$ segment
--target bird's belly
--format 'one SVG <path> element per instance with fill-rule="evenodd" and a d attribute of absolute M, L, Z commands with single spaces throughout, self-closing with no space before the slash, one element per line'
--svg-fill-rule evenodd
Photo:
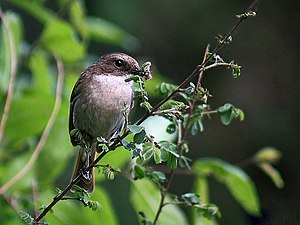
<path fill-rule="evenodd" d="M 89 134 L 93 138 L 99 137 L 103 137 L 109 139 L 120 131 L 124 125 L 131 106 L 132 96 L 132 90 L 129 84 L 124 82 L 124 77 L 122 82 L 116 82 L 111 81 L 105 85 L 105 89 L 101 84 L 91 90 L 87 95 L 81 97 L 76 103 L 74 109 L 74 118 L 82 118 L 74 120 L 74 125 L 76 129 L 82 130 Z"/>

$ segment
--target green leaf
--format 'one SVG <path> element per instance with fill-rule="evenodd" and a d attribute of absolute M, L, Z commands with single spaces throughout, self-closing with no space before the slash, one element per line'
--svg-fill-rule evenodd
<path fill-rule="evenodd" d="M 113 180 L 115 178 L 115 174 L 111 167 L 108 165 L 106 167 L 105 165 L 102 169 L 102 172 L 106 179 L 111 180 Z"/>
<path fill-rule="evenodd" d="M 70 149 L 71 145 L 69 135 L 66 131 L 66 127 L 68 126 L 68 116 L 69 102 L 65 101 L 61 103 L 61 107 L 47 139 L 44 145 L 43 149 L 40 153 L 39 158 L 36 162 L 34 166 L 36 175 L 39 181 L 39 185 L 43 186 L 43 187 L 47 186 L 53 182 L 60 174 L 62 174 L 65 167 L 69 161 L 72 151 L 62 151 L 62 149 Z M 55 162 L 55 166 L 51 163 L 48 162 Z"/>
<path fill-rule="evenodd" d="M 161 149 L 161 160 L 165 162 L 166 161 L 169 159 L 169 154 L 165 149 Z"/>
<path fill-rule="evenodd" d="M 192 169 L 190 167 L 190 163 L 188 163 L 192 161 L 192 160 L 184 156 L 181 156 L 179 159 L 179 165 L 180 167 L 185 168 L 185 167 L 189 169 Z"/>
<path fill-rule="evenodd" d="M 268 175 L 276 186 L 276 187 L 280 189 L 284 187 L 284 182 L 278 170 L 274 168 L 271 164 L 267 163 L 259 163 L 258 166 L 266 175 Z"/>
<path fill-rule="evenodd" d="M 255 162 L 267 162 L 272 164 L 276 163 L 281 159 L 282 155 L 280 151 L 273 147 L 265 147 L 261 149 L 254 155 L 254 158 Z"/>
<path fill-rule="evenodd" d="M 144 143 L 143 142 L 145 138 L 146 134 L 145 130 L 143 130 L 140 132 L 135 134 L 133 138 L 135 143 L 138 144 Z"/>
<path fill-rule="evenodd" d="M 201 118 L 198 117 L 194 119 L 191 127 L 191 133 L 194 137 L 197 133 L 202 132 L 203 132 L 204 128 L 203 129 L 203 124 Z"/>
<path fill-rule="evenodd" d="M 130 199 L 135 211 L 139 212 L 141 211 L 145 213 L 148 219 L 153 220 L 157 211 L 160 200 L 161 195 L 159 189 L 152 183 L 145 179 L 133 181 L 130 193 Z M 158 225 L 174 225 L 174 221 L 176 221 L 176 224 L 185 225 L 189 224 L 183 213 L 178 206 L 173 205 L 169 205 L 164 207 L 158 221 Z M 170 202 L 171 200 L 167 195 L 166 202 Z"/>
<path fill-rule="evenodd" d="M 216 179 L 222 183 L 224 183 L 229 190 L 232 195 L 237 201 L 248 213 L 256 216 L 260 215 L 260 207 L 256 189 L 254 184 L 248 175 L 241 169 L 226 162 L 219 159 L 211 158 L 203 158 L 205 159 L 198 160 L 194 163 L 193 168 L 196 173 L 200 176 L 206 176 L 213 175 Z"/>
<path fill-rule="evenodd" d="M 200 196 L 194 193 L 186 193 L 180 196 L 182 200 L 183 199 L 187 204 L 193 205 L 194 204 L 199 204 L 200 202 Z"/>
<path fill-rule="evenodd" d="M 165 174 L 159 171 L 154 171 L 152 172 L 147 172 L 147 177 L 153 181 L 162 183 L 166 181 L 166 177 Z"/>
<path fill-rule="evenodd" d="M 48 22 L 52 20 L 55 20 L 55 14 L 51 11 L 49 10 L 41 4 L 37 3 L 36 1 L 26 0 L 21 0 L 23 1 L 17 0 L 10 0 L 8 1 L 12 3 L 15 5 L 21 8 L 40 21 L 44 23 Z"/>
<path fill-rule="evenodd" d="M 30 150 L 23 153 L 17 152 L 17 156 L 16 158 L 15 155 L 11 155 L 15 157 L 5 159 L 7 160 L 4 159 L 0 165 L 0 183 L 3 184 L 7 183 L 7 182 L 23 169 L 26 164 L 29 160 L 32 154 L 31 148 Z M 14 192 L 19 193 L 31 187 L 32 187 L 32 180 L 36 178 L 34 174 L 33 170 L 29 170 L 26 174 L 23 175 L 21 179 L 10 188 L 10 191 Z M 9 149 L 12 150 L 14 149 Z"/>
<path fill-rule="evenodd" d="M 63 60 L 67 62 L 73 62 L 79 60 L 83 58 L 85 54 L 85 46 L 76 38 L 76 34 L 74 30 L 70 24 L 61 20 L 55 19 L 47 22 L 44 30 L 41 37 L 41 41 L 48 50 L 54 54 L 56 54 Z"/>
<path fill-rule="evenodd" d="M 128 125 L 127 127 L 130 131 L 131 132 L 134 134 L 140 133 L 140 132 L 144 130 L 144 127 L 137 125 Z"/>
<path fill-rule="evenodd" d="M 51 84 L 50 77 L 54 76 L 51 72 L 49 67 L 49 63 L 47 58 L 42 51 L 34 51 L 30 58 L 29 65 L 31 71 L 33 75 L 33 85 L 24 92 L 24 94 L 15 99 L 12 103 L 10 111 L 10 115 L 8 118 L 7 125 L 5 129 L 5 133 L 9 139 L 16 139 L 27 138 L 34 135 L 39 134 L 44 128 L 50 116 L 51 112 L 53 108 L 54 98 L 53 92 L 51 89 Z M 68 104 L 69 103 L 65 102 L 66 106 L 65 117 L 67 117 Z"/>
<path fill-rule="evenodd" d="M 221 122 L 225 125 L 229 125 L 232 121 L 233 119 L 238 118 L 241 120 L 239 121 L 243 121 L 245 116 L 242 110 L 237 108 L 231 104 L 227 103 L 226 104 L 218 108 L 217 110 L 220 115 Z"/>
<path fill-rule="evenodd" d="M 72 22 L 80 34 L 83 39 L 85 39 L 87 38 L 89 34 L 85 20 L 84 9 L 83 3 L 80 1 L 73 1 L 70 6 L 69 11 L 70 9 L 70 18 Z"/>
<path fill-rule="evenodd" d="M 161 148 L 161 150 L 165 150 L 166 151 L 172 155 L 177 158 L 179 158 L 179 154 L 177 153 L 178 149 L 176 145 L 174 143 L 168 142 L 160 142 Z"/>
<path fill-rule="evenodd" d="M 93 211 L 97 211 L 101 212 L 103 210 L 103 206 L 97 201 L 89 201 L 88 203 L 88 207 L 92 209 Z"/>
<path fill-rule="evenodd" d="M 159 86 L 159 91 L 161 95 L 168 95 L 172 92 L 177 89 L 178 86 L 170 83 L 162 82 Z"/>
<path fill-rule="evenodd" d="M 177 154 L 178 149 L 176 145 L 170 142 L 161 142 L 159 143 L 161 146 L 161 153 L 162 157 L 160 158 L 164 161 L 167 160 L 167 164 L 169 168 L 173 169 L 177 168 L 178 162 L 178 158 L 180 157 L 178 153 Z"/>
<path fill-rule="evenodd" d="M 163 104 L 160 108 L 162 110 L 170 109 L 183 110 L 187 109 L 187 107 L 184 103 L 180 101 L 176 101 L 172 99 L 170 100 L 169 100 Z"/>
<path fill-rule="evenodd" d="M 125 149 L 129 150 L 130 151 L 136 148 L 136 147 L 135 143 L 131 142 L 129 142 L 123 139 L 122 141 L 121 139 L 121 142 Z"/>
<path fill-rule="evenodd" d="M 160 164 L 162 161 L 161 156 L 161 152 L 159 148 L 154 147 L 154 153 L 153 157 L 154 155 L 154 160 L 156 164 Z"/>
<path fill-rule="evenodd" d="M 50 70 L 49 60 L 46 55 L 42 51 L 38 50 L 39 51 L 34 51 L 30 58 L 29 65 L 31 71 L 33 75 L 34 80 L 32 81 L 34 82 L 32 87 L 31 87 L 29 91 L 31 92 L 35 92 L 35 94 L 39 94 L 43 93 L 48 94 L 52 94 L 51 89 L 51 81 L 50 79 L 53 75 Z"/>
<path fill-rule="evenodd" d="M 154 152 L 155 145 L 154 147 L 153 143 L 149 142 L 145 142 L 144 144 L 143 142 L 143 148 L 142 146 L 143 152 L 142 150 L 143 159 L 147 161 L 148 160 L 153 156 Z"/>
<path fill-rule="evenodd" d="M 206 204 L 209 203 L 209 185 L 206 177 L 204 176 L 198 176 L 195 181 L 194 186 L 194 190 L 195 192 L 200 194 L 201 198 L 201 201 Z"/>
<path fill-rule="evenodd" d="M 124 148 L 130 151 L 132 151 L 132 158 L 140 157 L 141 155 L 141 151 L 136 145 L 134 142 L 129 142 L 123 139 L 122 138 L 121 142 Z"/>
<path fill-rule="evenodd" d="M 153 155 L 153 158 L 156 164 L 157 164 L 161 163 L 162 159 L 161 158 L 161 153 L 160 149 L 156 147 L 153 143 L 149 142 L 145 142 L 143 145 L 142 156 L 142 161 L 138 160 L 138 163 L 143 163 L 141 162 L 149 160 Z"/>
<path fill-rule="evenodd" d="M 144 171 L 143 167 L 142 167 L 139 165 L 135 165 L 132 170 L 131 175 L 133 179 L 141 179 L 145 177 L 146 175 L 145 171 Z"/>
<path fill-rule="evenodd" d="M 171 169 L 176 169 L 177 168 L 177 164 L 178 162 L 177 158 L 172 155 L 170 155 L 168 160 L 167 163 L 168 167 Z"/>
<path fill-rule="evenodd" d="M 12 139 L 23 138 L 27 138 L 34 135 L 39 134 L 44 128 L 51 114 L 52 109 L 54 101 L 53 96 L 42 94 L 39 95 L 27 95 L 12 102 L 10 112 L 10 116 L 8 117 L 7 124 L 5 128 L 5 135 Z"/>
<path fill-rule="evenodd" d="M 232 72 L 233 79 L 234 78 L 238 78 L 241 74 L 241 66 L 240 66 L 236 64 L 235 65 L 233 61 L 231 64 Z"/>
<path fill-rule="evenodd" d="M 122 47 L 126 49 L 134 49 L 138 47 L 139 43 L 137 39 L 131 35 L 121 28 L 110 22 L 103 19 L 98 18 L 94 17 L 86 17 L 86 20 L 85 20 L 90 37 L 95 40 L 100 42 L 114 44 Z"/>
<path fill-rule="evenodd" d="M 32 217 L 28 213 L 21 211 L 19 212 L 18 213 L 19 217 L 27 224 L 33 224 L 34 218 Z"/>

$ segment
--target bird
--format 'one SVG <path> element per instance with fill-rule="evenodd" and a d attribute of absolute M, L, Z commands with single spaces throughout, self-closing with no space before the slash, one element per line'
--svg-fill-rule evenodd
<path fill-rule="evenodd" d="M 94 169 L 88 170 L 87 169 L 95 159 L 97 143 L 97 138 L 103 138 L 109 142 L 118 136 L 125 126 L 128 120 L 128 115 L 133 105 L 133 98 L 132 83 L 126 81 L 130 76 L 139 74 L 141 70 L 137 61 L 132 57 L 124 53 L 117 52 L 102 55 L 98 61 L 87 67 L 80 75 L 72 91 L 70 99 L 69 122 L 69 130 L 71 142 L 73 146 L 80 146 L 80 148 L 72 176 L 71 181 L 80 174 L 82 175 L 80 179 L 76 185 L 90 193 L 94 192 L 95 186 L 95 182 Z"/>

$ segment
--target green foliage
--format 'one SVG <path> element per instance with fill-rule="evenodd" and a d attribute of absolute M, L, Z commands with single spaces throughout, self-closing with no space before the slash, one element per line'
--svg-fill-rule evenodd
<path fill-rule="evenodd" d="M 80 34 L 83 40 L 87 39 L 90 34 L 88 28 L 87 24 L 85 21 L 85 12 L 84 7 L 81 1 L 72 1 L 69 9 L 70 19 L 72 23 L 76 29 Z"/>
<path fill-rule="evenodd" d="M 231 104 L 228 103 L 218 108 L 218 112 L 220 115 L 221 122 L 225 125 L 229 125 L 232 121 L 233 119 L 238 118 L 241 120 L 239 121 L 243 121 L 245 116 L 244 115 L 243 111 L 235 107 Z"/>
<path fill-rule="evenodd" d="M 151 63 L 149 62 L 145 62 L 142 66 L 139 75 L 134 75 L 127 79 L 126 78 L 126 82 L 128 82 L 132 81 L 136 84 L 133 86 L 134 96 L 134 100 L 140 102 L 140 106 L 144 108 L 148 111 L 152 108 L 152 107 L 148 100 L 148 94 L 146 90 L 145 89 L 145 82 L 147 79 L 151 79 L 152 76 L 150 71 L 150 67 Z"/>
<path fill-rule="evenodd" d="M 143 212 L 146 216 L 148 218 L 152 221 L 155 215 L 160 199 L 160 192 L 158 188 L 152 183 L 145 179 L 141 179 L 143 180 L 138 180 L 133 182 L 131 188 L 130 195 L 130 199 L 133 205 L 134 209 L 138 212 Z M 187 225 L 188 223 L 183 212 L 180 208 L 175 205 L 168 205 L 164 210 L 159 220 L 159 224 L 168 225 L 173 225 L 175 220 L 177 224 Z M 168 202 L 172 200 L 168 196 L 167 200 Z"/>
<path fill-rule="evenodd" d="M 113 44 L 117 45 L 126 49 L 129 48 L 136 48 L 139 44 L 137 39 L 124 30 L 112 23 L 108 21 L 106 21 L 100 18 L 90 17 L 86 17 L 86 25 L 89 32 L 90 37 L 94 40 L 99 41 L 106 43 Z"/>
<path fill-rule="evenodd" d="M 32 16 L 34 17 L 43 23 L 48 22 L 56 18 L 56 15 L 51 11 L 44 7 L 41 2 L 26 0 L 22 1 L 14 0 L 8 0 L 12 3 L 21 8 Z"/>
<path fill-rule="evenodd" d="M 33 218 L 28 214 L 26 212 L 22 212 L 22 211 L 18 213 L 21 219 L 27 224 L 33 224 L 34 218 Z"/>
<path fill-rule="evenodd" d="M 41 39 L 44 46 L 52 53 L 59 56 L 63 60 L 67 62 L 73 62 L 79 60 L 83 58 L 85 54 L 85 48 L 82 43 L 80 43 L 78 39 L 76 39 L 74 30 L 70 24 L 60 20 L 55 19 L 46 23 L 45 28 L 42 34 Z"/>
<path fill-rule="evenodd" d="M 146 135 L 146 131 L 145 131 L 144 127 L 135 125 L 128 125 L 128 130 L 129 128 L 130 132 L 134 134 L 133 141 L 134 139 L 134 143 L 139 144 L 143 143 L 144 140 Z"/>
<path fill-rule="evenodd" d="M 97 166 L 99 170 L 100 173 L 100 168 L 102 168 L 102 172 L 106 179 L 111 180 L 113 180 L 114 179 L 116 174 L 120 174 L 121 172 L 122 171 L 118 168 L 114 168 L 108 164 L 106 165 L 97 165 Z"/>
<path fill-rule="evenodd" d="M 221 215 L 218 208 L 210 202 L 208 178 L 211 176 L 227 187 L 232 196 L 249 214 L 257 216 L 261 213 L 255 185 L 243 169 L 219 159 L 205 158 L 194 161 L 186 156 L 189 151 L 193 151 L 188 142 L 188 135 L 201 135 L 208 118 L 217 114 L 224 125 L 228 125 L 235 119 L 244 120 L 244 114 L 242 110 L 228 103 L 214 109 L 209 105 L 211 94 L 202 85 L 200 76 L 198 80 L 190 80 L 183 85 L 172 84 L 156 71 L 152 74 L 150 61 L 141 65 L 141 71 L 126 81 L 133 82 L 134 98 L 144 110 L 148 120 L 129 125 L 124 133 L 130 133 L 113 152 L 110 143 L 99 136 L 98 143 L 106 155 L 96 166 L 101 173 L 96 174 L 97 186 L 92 196 L 78 186 L 73 185 L 74 192 L 69 192 L 45 217 L 41 224 L 96 224 L 117 225 L 122 219 L 117 213 L 109 195 L 97 182 L 117 179 L 117 174 L 131 178 L 129 198 L 133 208 L 140 217 L 141 224 L 149 225 L 160 224 L 167 225 L 176 223 L 186 225 L 191 221 L 195 224 L 215 225 L 217 220 Z M 73 154 L 68 131 L 69 96 L 78 76 L 83 69 L 83 60 L 93 57 L 89 50 L 89 42 L 94 41 L 132 51 L 139 45 L 139 41 L 125 30 L 113 23 L 87 14 L 83 1 L 56 1 L 57 10 L 49 9 L 43 0 L 8 0 L 14 5 L 34 18 L 41 24 L 42 29 L 36 33 L 37 40 L 33 43 L 28 43 L 23 36 L 23 18 L 13 12 L 4 12 L 12 34 L 18 68 L 15 91 L 4 133 L 4 138 L 0 145 L 0 183 L 5 184 L 17 173 L 22 170 L 32 155 L 48 122 L 54 106 L 58 69 L 56 60 L 62 59 L 64 76 L 62 99 L 58 113 L 47 137 L 42 143 L 42 149 L 30 170 L 6 193 L 23 211 L 19 212 L 19 216 L 26 224 L 33 224 L 34 217 L 24 211 L 31 212 L 41 204 L 40 210 L 47 208 L 46 204 L 55 196 L 53 192 L 57 183 L 65 185 L 69 183 L 69 172 L 66 167 Z M 13 50 L 10 46 L 9 32 L 1 23 L 0 56 L 0 100 L 5 99 L 9 87 Z M 281 156 L 279 150 L 269 147 L 260 151 L 248 160 L 269 176 L 279 189 L 285 185 L 280 174 L 273 166 Z M 182 194 L 170 193 L 171 182 L 177 171 L 196 177 L 193 191 Z M 208 62 L 197 74 L 218 66 L 225 66 L 231 70 L 234 78 L 240 77 L 241 67 L 232 61 L 227 63 L 216 53 L 212 54 L 207 52 Z M 17 225 L 16 216 L 7 202 L 1 201 L 1 211 L 0 220 L 4 225 L 13 224 L 7 218 L 14 218 L 13 223 Z M 156 97 L 169 97 L 157 108 L 151 106 L 148 95 Z M 70 132 L 76 143 L 81 143 L 83 133 L 75 129 Z M 231 39 L 223 40 L 220 35 L 218 44 L 229 43 Z M 190 207 L 191 214 L 187 214 L 180 207 Z M 1 117 L 3 112 L 2 100 L 0 106 Z M 61 194 L 65 188 L 61 187 L 57 192 Z M 251 16 L 249 12 L 239 17 Z M 35 198 L 32 193 L 38 195 L 38 203 Z"/>
<path fill-rule="evenodd" d="M 255 187 L 249 176 L 241 169 L 228 163 L 224 161 L 219 159 L 207 158 L 202 159 L 198 160 L 194 163 L 193 167 L 198 176 L 208 176 L 213 175 L 215 179 L 224 184 L 225 184 L 228 189 L 232 195 L 248 213 L 256 216 L 260 214 L 260 207 Z"/>

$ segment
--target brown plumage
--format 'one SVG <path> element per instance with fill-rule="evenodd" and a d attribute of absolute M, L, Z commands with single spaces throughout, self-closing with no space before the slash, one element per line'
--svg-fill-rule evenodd
<path fill-rule="evenodd" d="M 73 89 L 70 100 L 69 127 L 70 136 L 73 146 L 81 145 L 72 177 L 73 180 L 80 172 L 83 175 L 81 180 L 76 184 L 91 193 L 94 189 L 94 174 L 93 169 L 87 172 L 86 168 L 95 160 L 97 137 L 102 137 L 107 139 L 108 141 L 117 136 L 125 126 L 128 114 L 132 104 L 132 94 L 131 83 L 124 81 L 132 74 L 137 74 L 140 70 L 137 61 L 131 57 L 123 53 L 111 53 L 103 56 L 95 63 L 84 70 L 81 74 Z"/>

